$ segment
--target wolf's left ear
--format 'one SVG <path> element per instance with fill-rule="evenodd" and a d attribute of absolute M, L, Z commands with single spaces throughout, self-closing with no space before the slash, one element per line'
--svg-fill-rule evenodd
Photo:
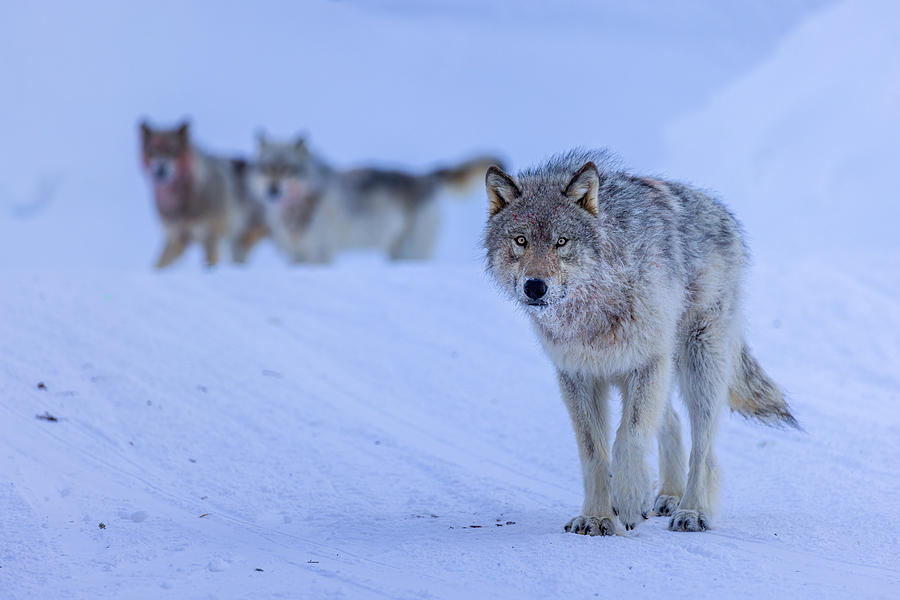
<path fill-rule="evenodd" d="M 141 134 L 143 140 L 147 140 L 151 134 L 151 128 L 146 120 L 142 120 L 139 125 Z"/>
<path fill-rule="evenodd" d="M 514 180 L 497 166 L 491 166 L 487 171 L 485 179 L 489 202 L 489 216 L 494 216 L 509 204 L 520 196 L 521 192 Z"/>
<path fill-rule="evenodd" d="M 598 198 L 600 182 L 600 177 L 596 165 L 592 162 L 588 162 L 574 175 L 565 190 L 564 195 L 569 199 L 575 202 L 580 206 L 593 215 L 597 217 L 598 211 Z"/>
<path fill-rule="evenodd" d="M 188 140 L 189 132 L 189 122 L 183 121 L 176 130 L 176 134 L 181 141 L 185 142 Z"/>

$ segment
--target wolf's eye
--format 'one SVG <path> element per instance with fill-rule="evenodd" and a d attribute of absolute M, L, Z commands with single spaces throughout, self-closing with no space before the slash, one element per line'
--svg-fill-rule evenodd
<path fill-rule="evenodd" d="M 517 245 L 522 246 L 526 246 L 527 242 L 526 238 L 523 236 L 517 236 L 514 240 Z"/>
<path fill-rule="evenodd" d="M 568 241 L 568 239 L 564 237 L 560 237 L 557 241 L 556 245 L 557 247 L 561 247 L 565 245 Z"/>

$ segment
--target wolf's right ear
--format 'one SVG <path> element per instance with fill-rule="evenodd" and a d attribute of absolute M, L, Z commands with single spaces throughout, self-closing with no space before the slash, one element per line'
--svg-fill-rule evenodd
<path fill-rule="evenodd" d="M 564 191 L 565 196 L 594 216 L 598 215 L 598 198 L 600 183 L 600 176 L 596 165 L 592 162 L 588 162 L 573 176 L 567 187 Z"/>
<path fill-rule="evenodd" d="M 299 155 L 305 157 L 309 155 L 309 149 L 307 143 L 306 137 L 303 135 L 301 135 L 296 138 L 295 143 L 295 149 Z"/>
<path fill-rule="evenodd" d="M 142 138 L 142 140 L 146 142 L 149 138 L 152 132 L 150 126 L 146 120 L 142 120 L 139 126 Z"/>
<path fill-rule="evenodd" d="M 509 204 L 520 196 L 521 192 L 514 180 L 497 166 L 491 166 L 487 171 L 485 179 L 489 202 L 489 216 L 494 216 Z"/>
<path fill-rule="evenodd" d="M 268 144 L 268 139 L 265 130 L 260 128 L 255 131 L 255 137 L 259 148 L 265 148 Z"/>
<path fill-rule="evenodd" d="M 189 136 L 190 124 L 188 120 L 183 120 L 177 127 L 175 131 L 177 138 L 181 144 L 187 144 L 189 140 Z"/>

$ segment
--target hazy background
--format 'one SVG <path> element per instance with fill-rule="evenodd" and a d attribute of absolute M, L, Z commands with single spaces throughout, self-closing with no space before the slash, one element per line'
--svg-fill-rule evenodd
<path fill-rule="evenodd" d="M 340 166 L 373 163 L 420 169 L 479 151 L 499 152 L 516 169 L 573 146 L 610 146 L 632 169 L 666 174 L 719 191 L 747 225 L 757 253 L 844 251 L 863 245 L 897 250 L 891 233 L 898 211 L 889 173 L 900 160 L 895 144 L 900 100 L 894 3 L 859 3 L 849 16 L 845 7 L 820 0 L 773 2 L 417 2 L 400 0 L 367 2 L 151 3 L 4 3 L 0 9 L 0 212 L 0 266 L 107 266 L 145 268 L 151 264 L 160 236 L 149 194 L 138 167 L 137 120 L 145 116 L 163 125 L 190 116 L 198 142 L 213 151 L 252 154 L 254 131 L 261 127 L 276 137 L 307 131 L 313 147 Z M 446 204 L 447 219 L 437 254 L 444 261 L 475 261 L 484 211 L 483 193 L 478 189 L 467 202 Z M 256 254 L 255 266 L 281 264 L 270 247 Z M 846 230 L 823 245 L 822 232 L 834 225 Z M 193 253 L 180 267 L 197 268 Z"/>

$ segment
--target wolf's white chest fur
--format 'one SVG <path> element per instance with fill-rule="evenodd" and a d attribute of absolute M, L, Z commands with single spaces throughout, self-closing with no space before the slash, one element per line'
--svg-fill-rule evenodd
<path fill-rule="evenodd" d="M 683 308 L 680 295 L 669 286 L 661 287 L 646 295 L 642 311 L 605 329 L 597 329 L 565 322 L 558 319 L 533 320 L 534 328 L 545 351 L 558 369 L 565 372 L 580 373 L 609 378 L 623 375 L 645 365 L 655 358 L 674 353 L 677 325 Z M 583 323 L 590 320 L 578 319 Z"/>

